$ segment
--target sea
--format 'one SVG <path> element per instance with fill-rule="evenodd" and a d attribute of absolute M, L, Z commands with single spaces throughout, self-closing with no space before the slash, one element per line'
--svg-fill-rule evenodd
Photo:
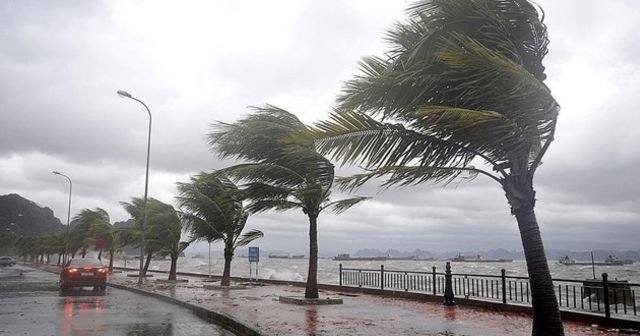
<path fill-rule="evenodd" d="M 436 267 L 436 272 L 444 272 L 446 261 L 442 260 L 427 261 L 423 260 L 406 260 L 364 261 L 360 260 L 346 261 L 337 261 L 330 258 L 319 258 L 318 263 L 318 282 L 326 284 L 338 284 L 340 263 L 345 268 L 380 270 L 380 266 L 384 265 L 385 270 L 409 271 L 414 272 L 432 272 L 432 267 Z M 251 275 L 255 279 L 257 267 L 257 278 L 266 279 L 305 282 L 307 277 L 308 259 L 295 259 L 263 258 L 257 263 L 251 263 Z M 506 269 L 506 276 L 528 276 L 525 260 L 515 260 L 511 262 L 451 262 L 452 273 L 501 276 L 501 269 Z M 185 272 L 218 275 L 222 274 L 224 259 L 218 256 L 212 256 L 210 264 L 208 256 L 187 256 L 178 258 L 177 272 Z M 578 280 L 593 279 L 594 271 L 591 265 L 563 265 L 554 260 L 549 260 L 550 271 L 554 279 L 567 279 Z M 595 278 L 601 278 L 602 273 L 607 273 L 610 280 L 625 280 L 632 283 L 640 284 L 640 262 L 634 264 L 615 266 L 595 266 Z M 232 262 L 231 271 L 232 276 L 243 277 L 249 277 L 250 265 L 246 257 L 235 257 Z M 151 260 L 150 269 L 168 271 L 170 267 L 170 260 Z M 140 260 L 134 259 L 126 260 L 126 267 L 137 268 Z M 125 266 L 124 260 L 114 260 L 114 266 Z"/>

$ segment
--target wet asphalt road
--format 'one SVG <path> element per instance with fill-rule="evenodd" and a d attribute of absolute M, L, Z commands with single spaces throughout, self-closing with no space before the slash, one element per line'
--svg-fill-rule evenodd
<path fill-rule="evenodd" d="M 197 316 L 187 309 L 155 299 L 123 290 L 108 288 L 104 294 L 93 292 L 91 288 L 75 289 L 67 294 L 61 294 L 57 286 L 57 275 L 17 265 L 12 267 L 0 267 L 0 336 L 13 335 L 72 335 L 76 336 L 103 335 L 156 335 L 160 336 L 181 335 L 218 335 L 229 336 L 233 334 Z"/>

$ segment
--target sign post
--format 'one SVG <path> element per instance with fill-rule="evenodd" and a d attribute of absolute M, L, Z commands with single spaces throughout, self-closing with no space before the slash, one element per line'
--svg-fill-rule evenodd
<path fill-rule="evenodd" d="M 252 265 L 255 261 L 256 265 L 255 280 L 258 281 L 258 272 L 259 252 L 259 247 L 249 247 L 249 252 L 248 250 L 249 256 L 248 255 L 250 270 L 249 278 L 250 282 L 252 278 Z"/>

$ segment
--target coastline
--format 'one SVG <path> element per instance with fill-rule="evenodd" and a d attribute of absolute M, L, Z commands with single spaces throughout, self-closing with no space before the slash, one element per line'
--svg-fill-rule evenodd
<path fill-rule="evenodd" d="M 464 304 L 448 308 L 441 304 L 442 297 L 402 295 L 382 296 L 366 290 L 355 288 L 339 290 L 334 285 L 321 285 L 321 297 L 338 297 L 344 299 L 344 304 L 332 306 L 299 306 L 278 302 L 278 296 L 302 296 L 304 291 L 303 283 L 268 281 L 241 289 L 206 290 L 203 286 L 203 280 L 207 280 L 206 275 L 186 275 L 182 273 L 178 277 L 189 282 L 173 283 L 148 279 L 141 288 L 137 286 L 134 279 L 128 278 L 125 271 L 109 276 L 110 287 L 131 290 L 153 296 L 164 296 L 166 301 L 175 303 L 190 309 L 199 316 L 213 320 L 216 324 L 237 323 L 244 327 L 231 327 L 240 335 L 411 335 L 419 334 L 460 336 L 465 335 L 530 335 L 531 317 L 528 313 L 471 306 Z M 618 331 L 590 325 L 591 323 L 564 321 L 566 336 L 591 335 L 620 335 Z M 56 272 L 58 267 L 49 265 L 37 265 L 38 268 Z M 248 279 L 234 278 L 235 282 L 244 282 Z"/>

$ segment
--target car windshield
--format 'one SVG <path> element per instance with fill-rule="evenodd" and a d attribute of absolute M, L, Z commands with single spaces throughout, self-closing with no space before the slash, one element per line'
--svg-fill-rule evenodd
<path fill-rule="evenodd" d="M 89 267 L 87 266 L 96 267 L 102 267 L 102 263 L 98 260 L 92 259 L 74 259 L 69 262 L 69 266 L 80 267 Z"/>

